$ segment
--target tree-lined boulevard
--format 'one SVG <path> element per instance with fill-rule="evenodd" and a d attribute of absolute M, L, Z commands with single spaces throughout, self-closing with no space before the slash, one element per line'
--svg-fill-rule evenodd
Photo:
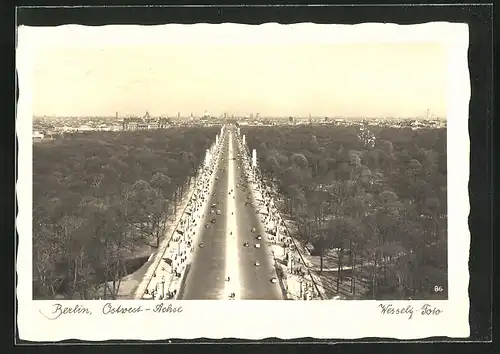
<path fill-rule="evenodd" d="M 200 164 L 208 148 L 214 141 L 220 127 L 194 127 L 152 131 L 124 132 L 95 132 L 71 135 L 47 143 L 34 145 L 33 192 L 33 296 L 37 299 L 63 298 L 68 299 L 117 298 L 122 277 L 137 270 L 156 250 L 164 236 L 164 231 L 168 223 L 174 222 L 178 207 L 196 178 Z"/>
<path fill-rule="evenodd" d="M 356 126 L 314 125 L 268 127 L 244 127 L 228 124 L 223 126 L 178 128 L 131 132 L 94 132 L 68 136 L 34 146 L 33 261 L 33 293 L 35 299 L 116 299 L 120 298 L 185 299 L 438 299 L 447 297 L 446 130 Z M 250 159 L 254 149 L 257 155 L 255 167 Z"/>
<path fill-rule="evenodd" d="M 304 125 L 296 127 L 245 127 L 241 128 L 250 149 L 256 149 L 263 183 L 271 191 L 292 235 L 304 249 L 304 254 L 308 255 L 308 265 L 324 288 L 326 297 L 382 299 L 442 299 L 447 297 L 447 188 L 446 129 L 387 128 L 359 126 L 321 126 Z"/>

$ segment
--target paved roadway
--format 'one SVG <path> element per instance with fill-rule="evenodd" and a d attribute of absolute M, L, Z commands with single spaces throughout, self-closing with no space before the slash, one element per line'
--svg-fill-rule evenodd
<path fill-rule="evenodd" d="M 279 284 L 271 282 L 271 278 L 276 277 L 270 249 L 257 216 L 255 207 L 251 204 L 245 205 L 250 195 L 250 191 L 243 177 L 243 160 L 237 157 L 238 151 L 238 145 L 236 137 L 236 131 L 227 129 L 223 139 L 221 159 L 218 165 L 217 178 L 207 208 L 204 212 L 205 218 L 203 222 L 211 226 L 204 228 L 198 240 L 203 243 L 203 247 L 197 246 L 187 273 L 185 281 L 179 292 L 178 299 L 189 300 L 220 299 L 228 299 L 231 292 L 235 292 L 235 299 L 274 300 L 282 300 L 282 294 Z M 216 204 L 215 210 L 220 210 L 220 215 L 210 214 L 211 204 Z M 262 240 L 258 241 L 255 236 L 262 235 Z M 209 223 L 214 217 L 216 220 L 215 224 Z M 248 247 L 243 246 L 244 242 L 249 242 Z M 255 247 L 256 242 L 260 244 L 260 248 Z M 255 266 L 256 261 L 260 262 L 260 266 Z M 255 233 L 250 232 L 252 228 L 256 229 Z M 229 276 L 231 281 L 226 281 Z M 232 160 L 233 154 L 236 160 Z"/>

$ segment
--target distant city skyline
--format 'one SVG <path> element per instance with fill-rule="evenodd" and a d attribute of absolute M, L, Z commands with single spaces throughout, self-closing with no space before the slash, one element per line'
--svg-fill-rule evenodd
<path fill-rule="evenodd" d="M 232 118 L 257 120 L 268 119 L 288 119 L 291 117 L 301 119 L 313 118 L 346 119 L 418 119 L 423 119 L 427 118 L 432 119 L 447 120 L 446 116 L 439 116 L 429 113 L 429 115 L 424 115 L 404 117 L 382 117 L 372 116 L 374 117 L 366 116 L 313 116 L 315 115 L 307 116 L 274 116 L 260 115 L 257 117 L 235 116 Z M 87 115 L 75 116 L 63 115 L 45 114 L 41 115 L 33 115 L 33 118 L 67 118 L 71 119 L 88 118 L 102 118 L 119 119 L 136 117 L 134 118 L 143 118 L 144 114 L 122 116 L 110 115 Z M 190 115 L 183 115 L 155 114 L 151 114 L 150 118 L 166 117 L 176 119 L 176 118 L 183 119 L 190 118 Z M 232 119 L 231 114 L 225 117 L 221 114 L 216 116 L 210 116 L 210 118 L 217 118 Z M 202 118 L 202 115 L 193 115 L 193 117 Z"/>
<path fill-rule="evenodd" d="M 235 25 L 234 29 L 220 25 L 195 25 L 178 29 L 175 36 L 168 36 L 169 27 L 157 28 L 154 33 L 162 40 L 143 42 L 127 38 L 146 34 L 144 28 L 125 26 L 110 28 L 78 28 L 72 32 L 63 28 L 26 28 L 20 34 L 19 45 L 29 45 L 31 55 L 33 115 L 70 117 L 87 116 L 114 116 L 117 110 L 120 116 L 143 116 L 147 110 L 154 116 L 187 117 L 191 115 L 200 116 L 207 112 L 216 118 L 226 113 L 241 117 L 259 112 L 259 117 L 332 117 L 357 118 L 402 117 L 407 118 L 431 116 L 443 118 L 447 117 L 447 93 L 449 82 L 449 55 L 445 44 L 429 40 L 419 41 L 404 41 L 401 36 L 391 41 L 377 43 L 369 40 L 369 29 L 364 41 L 316 42 L 312 32 L 302 31 L 298 26 L 293 32 L 280 25 L 267 29 L 256 26 Z M 316 25 L 316 35 L 324 32 L 324 25 Z M 241 41 L 237 42 L 230 38 L 239 33 Z M 349 34 L 349 25 L 342 32 L 346 38 Z M 302 42 L 291 40 L 293 36 L 302 38 Z M 245 33 L 252 36 L 252 40 L 245 40 Z M 401 32 L 396 25 L 392 32 Z"/>

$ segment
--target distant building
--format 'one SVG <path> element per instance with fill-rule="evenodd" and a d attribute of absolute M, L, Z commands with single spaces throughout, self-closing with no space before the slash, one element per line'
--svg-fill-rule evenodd
<path fill-rule="evenodd" d="M 137 129 L 142 130 L 149 129 L 149 125 L 148 123 L 144 121 L 139 121 L 137 125 Z"/>
<path fill-rule="evenodd" d="M 135 117 L 132 117 L 128 118 L 124 118 L 122 125 L 124 131 L 125 130 L 137 130 L 139 119 Z"/>
<path fill-rule="evenodd" d="M 64 126 L 60 129 L 60 130 L 64 132 L 72 132 L 78 130 L 77 128 L 71 127 L 66 125 Z"/>
<path fill-rule="evenodd" d="M 167 118 L 160 118 L 158 121 L 158 127 L 161 128 L 166 128 L 170 127 L 170 120 Z"/>
<path fill-rule="evenodd" d="M 39 142 L 43 140 L 44 138 L 44 134 L 41 133 L 37 131 L 36 130 L 33 134 L 33 142 Z"/>
<path fill-rule="evenodd" d="M 78 127 L 78 131 L 91 131 L 94 129 L 90 127 L 91 126 L 86 125 L 82 125 Z"/>
<path fill-rule="evenodd" d="M 135 117 L 128 118 L 124 118 L 122 124 L 122 130 L 138 130 L 157 129 L 166 128 L 170 127 L 171 123 L 169 119 L 164 117 L 156 118 L 152 118 L 147 111 L 145 116 L 141 118 Z"/>

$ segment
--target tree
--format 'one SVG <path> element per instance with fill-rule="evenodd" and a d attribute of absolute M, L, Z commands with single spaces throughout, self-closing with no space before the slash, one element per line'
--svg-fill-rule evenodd
<path fill-rule="evenodd" d="M 394 149 L 393 145 L 391 141 L 383 140 L 384 141 L 380 141 L 380 149 L 384 151 L 387 155 L 391 155 L 393 153 Z"/>
<path fill-rule="evenodd" d="M 61 250 L 60 258 L 57 263 L 59 267 L 64 266 L 67 272 L 62 274 L 63 278 L 62 286 L 67 295 L 72 298 L 79 297 L 84 293 L 86 286 L 86 269 L 82 266 L 82 262 L 85 255 L 84 248 L 85 244 L 85 240 L 79 240 L 76 236 L 83 222 L 81 218 L 73 216 L 63 216 L 59 221 L 55 229 L 55 238 L 51 241 L 55 243 L 55 248 Z"/>
<path fill-rule="evenodd" d="M 289 207 L 290 212 L 292 216 L 294 215 L 294 211 L 298 204 L 296 203 L 300 203 L 303 204 L 304 202 L 304 196 L 299 186 L 295 184 L 293 184 L 286 187 L 286 194 L 289 199 L 290 202 Z"/>
<path fill-rule="evenodd" d="M 171 185 L 172 181 L 171 178 L 162 173 L 155 173 L 152 178 L 150 183 L 151 187 L 152 187 L 163 194 L 163 196 L 168 196 L 171 191 Z"/>
<path fill-rule="evenodd" d="M 44 298 L 48 298 L 55 299 L 60 287 L 64 280 L 64 276 L 57 271 L 56 265 L 62 252 L 61 245 L 54 240 L 52 236 L 53 235 L 47 227 L 43 226 L 39 223 L 34 222 L 33 243 L 33 287 L 34 295 L 40 294 Z"/>
<path fill-rule="evenodd" d="M 338 260 L 337 283 L 337 293 L 339 292 L 340 288 L 341 273 L 343 265 L 343 259 L 345 251 L 349 248 L 351 240 L 360 238 L 363 234 L 363 230 L 360 224 L 354 219 L 350 217 L 342 217 L 332 220 L 330 226 L 331 230 L 334 232 L 333 241 L 333 247 L 337 249 Z"/>
<path fill-rule="evenodd" d="M 63 296 L 88 298 L 106 277 L 111 281 L 107 294 L 116 292 L 124 272 L 123 266 L 135 247 L 143 247 L 150 238 L 156 238 L 157 246 L 168 214 L 168 200 L 176 201 L 181 198 L 189 180 L 195 175 L 198 164 L 209 144 L 213 143 L 219 127 L 183 127 L 165 130 L 132 132 L 91 132 L 87 134 L 66 135 L 47 143 L 34 146 L 33 187 L 33 282 L 34 298 Z M 142 236 L 137 239 L 137 232 L 143 232 Z M 152 181 L 150 185 L 144 181 Z"/>
<path fill-rule="evenodd" d="M 142 235 L 148 245 L 153 246 L 147 241 L 150 237 L 155 239 L 156 248 L 159 248 L 160 238 L 164 230 L 166 219 L 167 204 L 163 198 L 145 181 L 137 181 L 132 187 L 131 206 L 135 220 L 135 223 L 138 227 Z"/>
<path fill-rule="evenodd" d="M 125 252 L 128 248 L 125 231 L 126 226 L 123 222 L 118 205 L 121 201 L 117 198 L 109 204 L 103 204 L 96 200 L 89 200 L 85 208 L 89 216 L 88 221 L 88 229 L 84 231 L 93 236 L 92 242 L 92 247 L 86 248 L 92 250 L 93 254 L 89 255 L 92 266 L 96 271 L 96 277 L 104 282 L 103 294 L 104 298 L 108 298 L 108 293 L 112 299 L 116 299 L 121 282 L 121 277 L 126 275 L 125 264 Z"/>
<path fill-rule="evenodd" d="M 297 167 L 301 169 L 308 167 L 308 162 L 303 153 L 296 153 L 291 156 L 291 158 L 292 164 Z"/>
<path fill-rule="evenodd" d="M 271 179 L 274 180 L 276 179 L 279 173 L 279 169 L 280 167 L 276 157 L 271 155 L 272 156 L 267 156 L 264 163 L 264 170 Z"/>
<path fill-rule="evenodd" d="M 413 298 L 426 290 L 426 280 L 419 277 L 420 268 L 430 280 L 446 268 L 446 255 L 438 259 L 430 249 L 434 247 L 445 255 L 447 198 L 446 157 L 446 130 L 381 127 L 370 127 L 370 134 L 361 135 L 366 132 L 366 126 L 362 132 L 353 125 L 349 127 L 308 125 L 293 127 L 244 127 L 249 147 L 267 147 L 263 153 L 263 172 L 274 179 L 284 200 L 281 211 L 293 214 L 305 239 L 310 238 L 318 255 L 326 248 L 327 230 L 331 219 L 351 218 L 358 221 L 360 230 L 349 234 L 340 262 L 344 264 L 347 253 L 352 267 L 360 270 L 353 271 L 351 290 L 356 293 L 356 277 L 372 277 L 371 286 L 373 299 L 387 296 L 401 298 L 414 291 Z M 289 195 L 304 195 L 304 201 L 299 198 L 294 202 Z M 330 196 L 324 202 L 318 198 L 320 192 Z M 366 144 L 365 139 L 373 136 L 375 144 Z M 275 159 L 279 167 L 277 173 Z"/>
<path fill-rule="evenodd" d="M 319 152 L 320 146 L 320 145 L 317 140 L 317 138 L 314 134 L 310 134 L 309 138 L 308 149 L 312 152 Z"/>
<path fill-rule="evenodd" d="M 414 182 L 418 177 L 419 175 L 422 170 L 422 166 L 420 162 L 418 160 L 414 159 L 412 159 L 408 164 L 407 169 L 407 173 L 412 179 Z"/>
<path fill-rule="evenodd" d="M 323 264 L 325 252 L 332 247 L 334 236 L 335 238 L 334 231 L 334 227 L 331 226 L 331 219 L 329 223 L 319 230 L 318 231 L 312 241 L 312 246 L 313 244 L 315 254 L 319 253 L 320 259 L 320 274 L 323 270 Z"/>

